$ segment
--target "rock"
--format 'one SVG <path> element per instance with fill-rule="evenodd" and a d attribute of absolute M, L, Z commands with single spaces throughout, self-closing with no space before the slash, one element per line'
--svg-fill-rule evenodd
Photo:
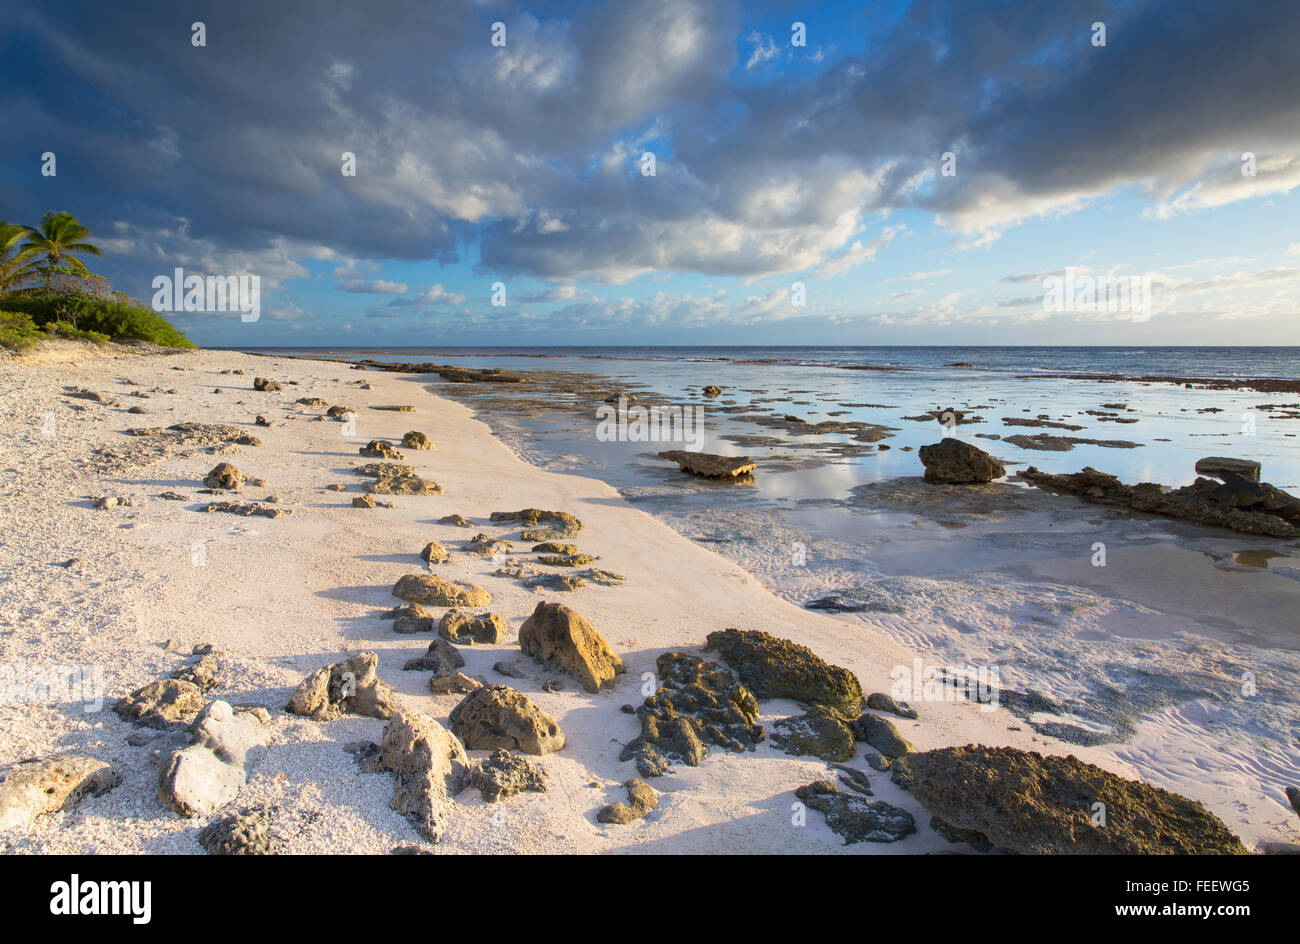
<path fill-rule="evenodd" d="M 971 846 L 978 852 L 985 853 L 991 851 L 994 847 L 988 837 L 978 831 L 958 829 L 932 815 L 930 823 L 931 828 L 947 841 L 951 843 L 965 843 Z"/>
<path fill-rule="evenodd" d="M 518 522 L 529 528 L 542 527 L 535 538 L 525 536 L 523 540 L 535 540 L 542 541 L 570 537 L 578 533 L 582 527 L 581 521 L 572 515 L 564 512 L 550 511 L 529 508 L 513 512 L 492 512 L 489 520 L 493 522 Z"/>
<path fill-rule="evenodd" d="M 432 671 L 435 678 L 450 675 L 465 665 L 464 659 L 454 646 L 442 638 L 436 638 L 430 643 L 424 656 L 408 660 L 402 668 L 407 671 L 416 670 Z"/>
<path fill-rule="evenodd" d="M 736 752 L 751 750 L 766 737 L 763 728 L 756 723 L 760 707 L 753 694 L 726 668 L 693 655 L 670 651 L 660 655 L 655 663 L 660 687 L 636 710 L 641 726 L 641 734 L 630 742 L 621 753 L 620 761 L 634 760 L 642 777 L 660 776 L 670 770 L 670 759 L 676 759 L 689 766 L 699 766 L 712 745 Z"/>
<path fill-rule="evenodd" d="M 469 749 L 498 750 L 519 750 L 529 754 L 540 755 L 560 750 L 564 745 L 564 735 L 554 720 L 539 709 L 525 695 L 505 685 L 486 685 L 467 695 L 450 714 L 451 729 Z"/>
<path fill-rule="evenodd" d="M 435 676 L 430 679 L 429 684 L 430 691 L 434 694 L 466 694 L 482 687 L 483 683 L 462 673 L 458 672 L 453 674 L 444 676 Z"/>
<path fill-rule="evenodd" d="M 874 769 L 881 772 L 886 772 L 890 770 L 892 766 L 892 760 L 880 754 L 868 754 L 865 759 L 870 766 Z"/>
<path fill-rule="evenodd" d="M 1293 810 L 1300 816 L 1300 788 L 1293 786 L 1288 786 L 1285 790 L 1285 794 Z"/>
<path fill-rule="evenodd" d="M 433 617 L 429 616 L 416 617 L 403 615 L 396 618 L 393 623 L 393 631 L 399 634 L 412 635 L 430 635 L 436 631 L 437 624 Z"/>
<path fill-rule="evenodd" d="M 725 456 L 682 450 L 671 450 L 658 452 L 658 458 L 677 463 L 682 471 L 710 478 L 731 479 L 751 474 L 757 465 L 753 458 L 742 456 Z"/>
<path fill-rule="evenodd" d="M 659 796 L 644 780 L 634 779 L 627 780 L 624 784 L 629 800 L 628 804 L 617 801 L 600 809 L 597 814 L 597 820 L 602 823 L 624 825 L 643 818 L 657 806 Z"/>
<path fill-rule="evenodd" d="M 773 727 L 772 741 L 779 748 L 789 754 L 814 756 L 830 761 L 844 761 L 852 759 L 856 751 L 854 733 L 845 719 L 833 710 L 820 706 L 815 706 L 804 715 L 778 720 Z"/>
<path fill-rule="evenodd" d="M 283 846 L 283 840 L 271 830 L 273 808 L 268 806 L 241 809 L 237 814 L 228 815 L 212 821 L 199 834 L 199 842 L 210 855 L 279 855 Z"/>
<path fill-rule="evenodd" d="M 226 701 L 214 700 L 191 723 L 190 729 L 193 736 L 193 744 L 210 749 L 221 761 L 243 768 L 258 759 L 270 742 L 270 733 L 261 719 L 252 711 L 236 711 Z"/>
<path fill-rule="evenodd" d="M 438 483 L 413 475 L 381 477 L 371 482 L 365 483 L 363 487 L 366 492 L 376 494 L 434 496 L 443 494 L 443 489 Z"/>
<path fill-rule="evenodd" d="M 465 528 L 469 528 L 473 526 L 469 521 L 459 514 L 451 514 L 438 519 L 438 523 L 441 524 Z"/>
<path fill-rule="evenodd" d="M 722 393 L 722 389 L 715 385 L 706 385 L 702 390 L 703 395 L 709 398 L 715 398 Z"/>
<path fill-rule="evenodd" d="M 402 712 L 393 716 L 384 727 L 381 749 L 382 764 L 395 775 L 396 784 L 390 806 L 408 819 L 421 835 L 433 842 L 439 842 L 454 812 L 454 798 L 466 785 L 469 775 L 469 761 L 463 745 L 454 735 L 432 718 L 414 712 Z"/>
<path fill-rule="evenodd" d="M 587 586 L 587 581 L 575 575 L 563 574 L 543 573 L 529 576 L 524 580 L 524 585 L 532 589 L 544 589 L 556 591 L 574 591 Z"/>
<path fill-rule="evenodd" d="M 546 792 L 546 772 L 539 764 L 505 750 L 496 750 L 472 769 L 470 784 L 478 789 L 483 799 L 490 803 L 500 802 L 523 792 Z"/>
<path fill-rule="evenodd" d="M 265 378 L 255 377 L 253 387 L 254 391 L 273 392 L 279 392 L 283 390 L 282 386 L 279 382 Z"/>
<path fill-rule="evenodd" d="M 331 405 L 326 412 L 326 416 L 341 421 L 345 421 L 350 417 L 355 416 L 356 410 L 349 406 L 343 405 Z"/>
<path fill-rule="evenodd" d="M 395 460 L 401 460 L 404 456 L 388 442 L 381 440 L 371 440 L 367 445 L 360 447 L 359 451 L 362 456 Z"/>
<path fill-rule="evenodd" d="M 475 534 L 468 543 L 469 552 L 480 557 L 487 558 L 510 553 L 514 546 L 509 540 L 495 539 L 485 534 Z"/>
<path fill-rule="evenodd" d="M 870 801 L 856 794 L 841 794 L 832 782 L 819 780 L 797 789 L 794 794 L 809 807 L 823 813 L 828 827 L 844 839 L 846 845 L 861 842 L 894 842 L 916 832 L 915 819 L 907 811 L 881 801 Z"/>
<path fill-rule="evenodd" d="M 865 713 L 852 723 L 853 732 L 858 740 L 862 740 L 885 756 L 892 759 L 904 756 L 915 751 L 914 746 L 899 734 L 892 722 L 877 715 Z"/>
<path fill-rule="evenodd" d="M 625 671 L 622 660 L 589 622 L 570 608 L 558 603 L 543 602 L 538 604 L 533 613 L 522 625 L 519 635 L 520 647 L 524 654 L 545 665 L 566 673 L 579 682 L 586 691 L 594 693 L 613 684 L 615 677 Z"/>
<path fill-rule="evenodd" d="M 176 679 L 152 681 L 119 700 L 113 708 L 123 718 L 148 727 L 160 729 L 168 726 L 198 712 L 205 705 L 201 689 L 192 682 Z"/>
<path fill-rule="evenodd" d="M 578 547 L 573 544 L 553 542 L 544 542 L 535 545 L 530 549 L 534 553 L 555 554 L 569 556 L 578 554 Z"/>
<path fill-rule="evenodd" d="M 470 641 L 480 644 L 495 644 L 504 640 L 508 632 L 505 621 L 499 614 L 489 613 L 476 615 L 452 609 L 443 614 L 438 626 L 438 632 L 441 637 L 452 642 L 463 642 Z"/>
<path fill-rule="evenodd" d="M 1248 480 L 1256 482 L 1260 481 L 1262 467 L 1260 462 L 1255 460 L 1225 457 L 1205 457 L 1196 461 L 1194 471 L 1199 474 L 1222 479 L 1224 473 L 1231 473 Z"/>
<path fill-rule="evenodd" d="M 395 710 L 392 689 L 376 676 L 377 655 L 372 652 L 364 652 L 348 660 L 322 668 L 308 676 L 292 693 L 287 706 L 288 711 L 320 721 L 334 720 L 346 713 L 358 714 L 384 719 L 391 718 Z"/>
<path fill-rule="evenodd" d="M 874 710 L 884 711 L 909 720 L 917 720 L 918 712 L 905 702 L 898 702 L 886 693 L 871 693 L 866 700 L 867 707 Z"/>
<path fill-rule="evenodd" d="M 970 483 L 987 483 L 993 479 L 1002 477 L 1006 474 L 1004 466 L 985 451 L 955 438 L 943 438 L 940 443 L 922 446 L 917 454 L 925 467 L 924 479 L 930 482 L 963 484 Z"/>
<path fill-rule="evenodd" d="M 1025 435 L 1024 434 L 1008 436 L 1002 441 L 1020 448 L 1041 451 L 1065 452 L 1073 450 L 1074 444 L 1071 439 L 1055 436 L 1049 434 Z"/>
<path fill-rule="evenodd" d="M 403 437 L 401 441 L 401 446 L 414 450 L 429 451 L 435 448 L 433 443 L 427 435 L 422 432 L 414 431 L 408 431 Z"/>
<path fill-rule="evenodd" d="M 255 425 L 262 427 L 270 427 L 271 425 L 270 421 L 263 415 L 257 415 L 255 419 Z"/>
<path fill-rule="evenodd" d="M 370 494 L 354 497 L 351 502 L 353 507 L 372 509 L 376 508 L 380 504 Z M 391 503 L 388 507 L 392 507 Z"/>
<path fill-rule="evenodd" d="M 412 618 L 431 618 L 431 615 L 419 603 L 409 603 L 394 607 L 381 614 L 381 619 L 394 620 L 405 617 Z"/>
<path fill-rule="evenodd" d="M 1245 854 L 1245 849 L 1227 827 L 1201 804 L 1156 787 L 1123 778 L 1071 756 L 1047 756 L 1014 748 L 967 745 L 909 755 L 912 794 L 930 813 L 954 829 L 982 834 L 994 845 L 1025 854 Z M 1106 825 L 1093 824 L 1094 803 L 1105 804 Z"/>
<path fill-rule="evenodd" d="M 353 468 L 353 473 L 357 475 L 374 478 L 380 478 L 401 477 L 415 474 L 414 467 L 405 464 L 392 462 L 380 462 L 376 463 L 367 463 Z"/>
<path fill-rule="evenodd" d="M 1266 483 L 1256 483 L 1226 471 L 1221 475 L 1234 481 L 1221 483 L 1200 477 L 1190 485 L 1170 490 L 1156 483 L 1124 484 L 1114 477 L 1087 466 L 1079 473 L 1063 475 L 1048 474 L 1031 466 L 1020 473 L 1021 477 L 1043 489 L 1076 495 L 1088 502 L 1123 507 L 1136 511 L 1249 533 L 1287 538 L 1300 536 L 1300 501 Z"/>
<path fill-rule="evenodd" d="M 108 763 L 93 758 L 70 754 L 56 754 L 41 758 L 35 758 L 16 763 L 0 772 L 0 829 L 22 829 L 33 825 L 39 816 L 72 808 L 86 795 L 100 796 L 117 786 L 122 779 Z"/>
<path fill-rule="evenodd" d="M 491 604 L 491 598 L 487 591 L 469 582 L 450 582 L 432 574 L 410 574 L 399 579 L 392 591 L 394 596 L 411 602 L 446 607 L 457 607 L 480 608 Z"/>
<path fill-rule="evenodd" d="M 709 633 L 704 649 L 718 651 L 724 661 L 736 671 L 740 679 L 757 698 L 786 698 L 834 709 L 846 717 L 853 717 L 861 712 L 863 700 L 860 682 L 853 673 L 841 667 L 830 665 L 805 647 L 763 632 L 731 629 Z"/>
<path fill-rule="evenodd" d="M 214 502 L 203 506 L 202 511 L 206 513 L 229 513 L 247 517 L 252 516 L 259 516 L 275 519 L 292 513 L 290 509 L 278 508 L 272 505 L 255 502 Z"/>
<path fill-rule="evenodd" d="M 499 661 L 493 664 L 493 670 L 506 677 L 516 679 L 529 679 L 533 677 L 521 667 L 518 662 L 506 661 Z"/>
<path fill-rule="evenodd" d="M 172 677 L 178 680 L 189 682 L 197 686 L 201 692 L 208 692 L 219 684 L 222 665 L 216 654 L 205 654 L 196 663 L 176 671 Z"/>
<path fill-rule="evenodd" d="M 242 767 L 224 761 L 208 748 L 200 745 L 193 745 L 172 753 L 165 761 L 160 774 L 158 792 L 159 799 L 180 815 L 188 818 L 208 816 L 232 802 L 238 794 L 245 781 L 245 773 Z"/>
<path fill-rule="evenodd" d="M 565 555 L 541 555 L 537 558 L 539 563 L 550 566 L 573 567 L 585 566 L 595 561 L 599 558 L 589 554 L 569 554 Z"/>
<path fill-rule="evenodd" d="M 442 545 L 435 541 L 431 541 L 421 550 L 420 557 L 427 562 L 435 565 L 450 562 L 451 556 Z"/>
<path fill-rule="evenodd" d="M 302 405 L 317 408 L 324 407 L 328 404 L 326 400 L 316 397 L 304 397 L 296 399 L 295 403 Z"/>

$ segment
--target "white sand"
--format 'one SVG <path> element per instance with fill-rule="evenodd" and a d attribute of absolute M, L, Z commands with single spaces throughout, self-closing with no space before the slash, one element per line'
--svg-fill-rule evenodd
<path fill-rule="evenodd" d="M 379 613 L 398 602 L 389 592 L 398 577 L 423 569 L 417 553 L 432 538 L 454 554 L 438 574 L 483 585 L 513 636 L 500 646 L 465 648 L 466 673 L 518 686 L 562 725 L 567 747 L 542 759 L 551 789 L 490 806 L 466 789 L 442 852 L 882 852 L 971 851 L 945 842 L 929 829 L 929 816 L 883 774 L 873 774 L 876 796 L 914 812 L 919 833 L 895 844 L 843 846 L 812 810 L 802 828 L 790 823 L 794 788 L 832 774 L 820 760 L 791 758 L 766 744 L 744 755 L 714 751 L 702 764 L 650 781 L 662 799 L 647 819 L 624 827 L 596 824 L 596 809 L 624 795 L 619 784 L 637 773 L 617 755 L 637 731 L 636 719 L 618 707 L 641 702 L 642 675 L 666 649 L 699 645 L 710 631 L 731 627 L 764 630 L 794 640 L 858 674 L 865 691 L 889 691 L 891 667 L 912 664 L 913 653 L 849 620 L 802 610 L 772 595 L 745 571 L 625 503 L 613 489 L 594 479 L 547 473 L 520 461 L 462 406 L 430 394 L 418 376 L 354 371 L 345 365 L 210 352 L 166 356 L 98 353 L 75 344 L 56 344 L 24 362 L 0 362 L 0 497 L 0 664 L 97 666 L 105 673 L 105 703 L 97 712 L 60 701 L 0 705 L 0 764 L 61 750 L 110 760 L 125 779 L 112 793 L 42 819 L 32 831 L 0 833 L 0 850 L 40 852 L 197 852 L 201 821 L 181 819 L 156 797 L 157 763 L 149 746 L 129 747 L 130 726 L 109 710 L 117 697 L 184 664 L 163 642 L 214 643 L 227 654 L 227 680 L 209 696 L 272 709 L 273 743 L 234 805 L 273 802 L 291 852 L 382 852 L 420 840 L 413 828 L 389 808 L 391 777 L 360 772 L 342 745 L 356 739 L 380 740 L 382 721 L 352 716 L 324 725 L 284 713 L 287 695 L 306 673 L 359 651 L 377 651 L 380 672 L 406 706 L 444 721 L 460 697 L 427 695 L 427 672 L 402 672 L 404 660 L 424 652 L 428 639 L 395 634 Z M 475 532 L 514 538 L 518 529 L 487 524 L 488 513 L 531 506 L 572 512 L 586 525 L 574 542 L 628 581 L 619 589 L 594 585 L 569 593 L 538 593 L 493 573 L 497 564 L 459 551 Z M 592 696 L 575 687 L 549 694 L 535 681 L 500 679 L 490 666 L 520 656 L 513 634 L 541 599 L 557 599 L 588 617 L 622 655 L 629 670 L 612 691 Z M 127 479 L 103 479 L 88 470 L 93 448 L 123 443 L 128 426 L 163 426 L 182 421 L 232 423 L 260 437 L 264 445 L 217 458 L 201 454 L 137 470 Z M 921 749 L 972 742 L 1069 753 L 1131 777 L 1134 771 L 1108 752 L 1061 745 L 1034 734 L 1012 715 L 963 702 L 925 703 L 918 722 L 898 721 L 898 729 Z M 356 449 L 371 438 L 397 439 L 410 428 L 429 433 L 436 452 L 405 451 L 408 463 L 446 489 L 440 497 L 393 497 L 396 509 L 353 509 L 361 480 L 347 471 L 361 460 Z M 199 513 L 201 478 L 222 458 L 270 486 L 245 489 L 246 499 L 276 494 L 293 515 L 275 520 Z M 1248 844 L 1293 836 L 1289 823 L 1248 823 L 1240 808 L 1210 790 L 1205 801 Z M 305 395 L 359 408 L 355 435 L 292 402 Z M 117 408 L 59 396 L 68 383 L 118 397 Z M 94 511 L 87 496 L 130 496 L 133 506 Z M 765 723 L 800 710 L 792 702 L 764 702 Z M 286 382 L 282 394 L 251 391 L 255 374 Z M 470 518 L 473 531 L 434 523 L 450 512 Z M 414 404 L 415 414 L 371 410 L 370 405 Z M 136 400 L 130 391 L 156 387 L 179 391 Z M 160 499 L 169 489 L 191 497 L 184 503 Z M 55 436 L 42 435 L 41 424 L 54 413 Z M 87 559 L 81 569 L 57 566 L 73 556 Z M 270 430 L 252 425 L 258 412 L 273 420 Z M 152 412 L 134 417 L 123 410 L 138 403 Z M 195 545 L 202 545 L 207 563 L 194 565 Z M 329 483 L 347 483 L 346 492 L 323 491 Z"/>

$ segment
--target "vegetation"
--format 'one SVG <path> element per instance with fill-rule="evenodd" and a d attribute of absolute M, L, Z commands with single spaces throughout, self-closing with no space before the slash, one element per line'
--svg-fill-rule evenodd
<path fill-rule="evenodd" d="M 90 233 L 71 213 L 50 211 L 35 228 L 0 221 L 0 345 L 13 350 L 26 350 L 48 335 L 103 343 L 113 339 L 138 339 L 162 346 L 188 348 L 194 345 L 167 320 L 137 300 L 111 289 L 106 279 L 90 271 L 80 256 L 103 256 L 100 249 L 88 241 Z"/>

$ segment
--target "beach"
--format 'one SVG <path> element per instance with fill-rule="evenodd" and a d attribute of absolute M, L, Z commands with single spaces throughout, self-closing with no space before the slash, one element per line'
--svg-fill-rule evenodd
<path fill-rule="evenodd" d="M 734 627 L 792 640 L 858 677 L 864 693 L 891 691 L 898 670 L 935 657 L 934 638 L 954 635 L 937 606 L 894 616 L 810 609 L 801 602 L 832 587 L 817 585 L 796 596 L 753 555 L 752 567 L 684 534 L 596 477 L 549 470 L 524 461 L 464 404 L 434 391 L 426 374 L 355 370 L 350 363 L 216 351 L 160 353 L 53 341 L 29 357 L 0 362 L 4 462 L 0 524 L 3 663 L 36 673 L 53 666 L 80 667 L 103 681 L 102 704 L 43 697 L 0 705 L 0 765 L 63 751 L 111 763 L 121 784 L 24 828 L 0 830 L 0 848 L 8 852 L 200 853 L 201 819 L 180 817 L 158 799 L 158 782 L 170 735 L 149 736 L 110 710 L 119 697 L 186 666 L 192 647 L 209 643 L 222 653 L 222 678 L 207 697 L 267 709 L 269 741 L 230 808 L 269 807 L 287 853 L 381 853 L 421 844 L 439 852 L 870 853 L 971 852 L 929 828 L 930 815 L 886 773 L 870 773 L 874 798 L 912 813 L 918 829 L 898 841 L 845 844 L 817 813 L 797 816 L 795 789 L 832 775 L 824 759 L 786 754 L 765 740 L 749 752 L 713 751 L 701 762 L 650 780 L 659 802 L 645 817 L 623 826 L 597 822 L 597 810 L 626 796 L 622 784 L 637 773 L 619 754 L 639 733 L 637 718 L 621 708 L 641 704 L 662 652 L 697 652 L 709 634 Z M 501 643 L 459 647 L 466 675 L 515 687 L 560 725 L 565 747 L 538 759 L 548 786 L 495 805 L 466 789 L 435 846 L 391 806 L 393 778 L 356 763 L 346 746 L 383 740 L 384 720 L 348 714 L 323 722 L 285 712 L 290 695 L 308 674 L 366 651 L 377 654 L 377 676 L 393 688 L 398 706 L 445 723 L 463 695 L 431 693 L 427 673 L 402 668 L 425 651 L 429 637 L 397 634 L 381 614 L 402 602 L 391 591 L 402 576 L 428 571 L 418 554 L 432 540 L 451 552 L 437 574 L 484 588 L 508 629 Z M 920 751 L 971 743 L 1067 755 L 1205 803 L 1249 849 L 1300 839 L 1300 823 L 1275 785 L 1295 778 L 1296 743 L 1235 755 L 1211 744 L 1200 757 L 1165 763 L 1185 717 L 1199 699 L 1186 693 L 1169 703 L 1137 705 L 1144 722 L 1121 744 L 1054 738 L 1010 710 L 960 699 L 915 701 L 920 719 L 893 718 L 898 731 Z M 495 673 L 498 661 L 520 657 L 519 628 L 541 601 L 562 603 L 584 616 L 620 656 L 627 670 L 596 694 L 568 681 L 551 691 L 541 667 L 513 680 Z M 490 520 L 491 513 L 530 508 L 568 512 L 583 523 L 573 542 L 624 582 L 553 593 L 498 573 L 503 560 L 474 555 L 469 539 L 479 533 L 514 543 L 504 560 L 530 559 L 518 525 Z M 400 450 L 417 475 L 438 483 L 442 494 L 377 496 L 395 507 L 355 508 L 363 480 L 352 472 L 370 440 L 399 441 L 412 430 L 428 434 L 435 450 Z M 140 463 L 125 429 L 187 423 L 229 424 L 261 443 L 188 449 Z M 1035 618 L 1021 601 L 998 611 L 988 587 L 961 600 L 964 620 L 1029 648 Z M 203 478 L 223 460 L 263 482 L 217 498 L 257 503 L 280 517 L 204 512 Z M 1217 592 L 1183 555 L 1169 551 L 1141 559 L 1169 587 L 1200 582 L 1207 600 Z M 1068 603 L 1079 633 L 1110 631 L 1134 612 L 1083 599 Z M 1264 640 L 1273 661 L 1241 667 L 1261 673 L 1261 689 L 1296 670 L 1293 651 Z M 1065 585 L 1084 578 L 1050 553 L 1033 560 L 1020 548 L 1020 566 Z M 1080 527 L 1090 515 L 1037 504 L 1027 510 L 1048 531 Z M 767 726 L 804 710 L 790 698 L 762 699 L 759 723 Z M 909 519 L 875 537 L 902 550 L 918 531 Z M 303 397 L 352 408 L 354 422 L 336 422 Z M 1282 620 L 1280 604 L 1250 602 L 1258 621 Z M 997 520 L 984 509 L 968 524 L 973 534 Z M 1255 577 L 1213 570 L 1223 586 Z M 795 537 L 779 533 L 770 542 L 783 555 Z M 466 517 L 471 529 L 437 522 L 452 513 Z M 253 390 L 257 377 L 277 380 L 280 390 Z M 914 579 L 934 576 L 900 562 Z M 911 551 L 932 558 L 940 543 Z"/>

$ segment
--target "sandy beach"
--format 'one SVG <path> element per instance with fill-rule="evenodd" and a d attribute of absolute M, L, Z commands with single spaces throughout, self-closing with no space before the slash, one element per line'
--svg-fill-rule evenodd
<path fill-rule="evenodd" d="M 658 656 L 669 649 L 696 653 L 709 633 L 734 627 L 789 639 L 857 675 L 864 693 L 891 691 L 891 669 L 912 666 L 916 653 L 850 620 L 797 607 L 766 590 L 752 574 L 628 504 L 614 489 L 594 479 L 543 471 L 520 460 L 462 405 L 432 394 L 421 376 L 355 370 L 344 364 L 206 351 L 160 354 L 51 341 L 33 356 L 0 362 L 0 409 L 4 411 L 0 526 L 0 661 L 33 675 L 52 667 L 80 667 L 102 682 L 102 703 L 44 697 L 0 705 L 0 765 L 60 752 L 109 762 L 122 778 L 114 789 L 0 834 L 0 850 L 11 852 L 202 853 L 198 835 L 208 818 L 181 818 L 158 799 L 159 768 L 168 752 L 168 734 L 144 732 L 110 710 L 117 699 L 190 663 L 192 647 L 209 643 L 222 653 L 221 681 L 205 697 L 268 710 L 269 742 L 229 810 L 267 805 L 286 852 L 377 853 L 428 842 L 391 805 L 393 777 L 364 770 L 344 748 L 358 741 L 381 742 L 385 721 L 352 714 L 323 723 L 285 712 L 290 693 L 312 672 L 365 651 L 378 654 L 378 677 L 393 687 L 398 706 L 445 723 L 463 695 L 430 693 L 428 672 L 402 670 L 407 660 L 424 654 L 430 637 L 397 634 L 381 613 L 399 604 L 391 589 L 403 575 L 427 572 L 419 550 L 435 540 L 452 554 L 437 575 L 485 588 L 509 631 L 502 643 L 459 647 L 468 677 L 515 686 L 561 726 L 565 747 L 539 758 L 549 788 L 492 805 L 470 788 L 460 794 L 437 852 L 871 853 L 972 852 L 929 829 L 929 815 L 906 791 L 862 763 L 872 751 L 859 743 L 850 765 L 869 771 L 874 798 L 913 813 L 918 831 L 896 842 L 844 844 L 815 811 L 795 823 L 796 788 L 835 774 L 822 759 L 787 755 L 767 740 L 743 754 L 714 749 L 697 768 L 680 764 L 651 782 L 659 803 L 646 817 L 622 826 L 597 822 L 597 810 L 626 796 L 622 784 L 637 772 L 619 753 L 639 732 L 637 717 L 620 709 L 641 704 Z M 478 533 L 514 542 L 506 561 L 531 559 L 519 525 L 489 521 L 491 513 L 532 507 L 568 512 L 582 520 L 575 544 L 626 581 L 560 593 L 533 589 L 497 572 L 502 562 L 467 552 Z M 503 678 L 493 665 L 520 656 L 518 629 L 541 601 L 561 602 L 589 620 L 627 666 L 611 688 L 592 695 L 570 680 L 553 692 L 540 666 L 521 679 Z M 920 750 L 973 743 L 1076 756 L 1128 778 L 1137 773 L 1108 750 L 1056 743 L 1005 711 L 958 700 L 917 702 L 920 720 L 894 719 L 898 732 Z M 165 427 L 180 422 L 229 423 L 262 442 L 169 456 L 151 464 L 106 470 L 97 449 L 124 447 L 129 426 Z M 443 488 L 440 495 L 378 496 L 396 507 L 358 508 L 360 448 L 373 439 L 397 442 L 411 429 L 427 433 L 437 449 L 404 452 L 404 461 Z M 1249 848 L 1296 838 L 1295 816 L 1260 817 L 1212 783 L 1183 782 L 1172 788 L 1207 805 Z M 204 512 L 203 478 L 222 460 L 265 485 L 245 485 L 237 497 L 291 513 L 276 518 Z M 355 409 L 355 423 L 338 423 L 296 400 L 312 397 Z M 760 725 L 803 711 L 790 699 L 762 700 Z M 274 378 L 282 391 L 253 391 L 254 377 Z M 114 403 L 67 396 L 70 387 L 94 391 Z M 472 529 L 437 522 L 451 513 L 466 517 Z"/>

